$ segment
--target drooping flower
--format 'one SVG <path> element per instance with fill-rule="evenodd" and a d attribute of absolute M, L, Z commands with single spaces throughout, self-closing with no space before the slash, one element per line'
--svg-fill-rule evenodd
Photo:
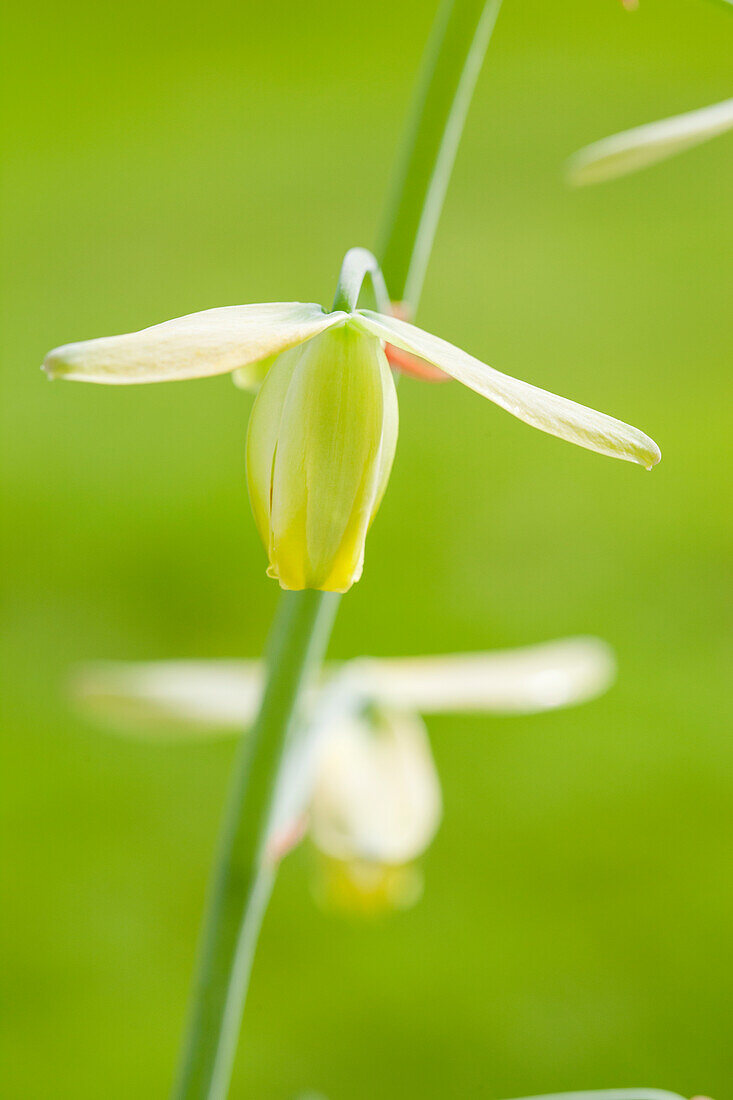
<path fill-rule="evenodd" d="M 255 520 L 270 561 L 268 573 L 288 589 L 312 588 L 344 592 L 361 576 L 366 535 L 386 488 L 397 443 L 398 417 L 396 390 L 381 343 L 347 324 L 330 329 L 278 357 L 264 379 L 251 414 L 247 442 L 247 472 L 250 497 Z"/>
<path fill-rule="evenodd" d="M 316 304 L 278 303 L 213 309 L 169 321 L 135 333 L 66 345 L 49 353 L 43 366 L 50 377 L 117 385 L 182 380 L 232 372 L 245 385 L 264 378 L 250 418 L 247 453 L 249 490 L 257 526 L 269 557 L 269 572 L 284 588 L 346 591 L 361 575 L 366 534 L 386 488 L 397 436 L 397 405 L 384 347 L 394 356 L 404 353 L 439 369 L 532 426 L 593 451 L 652 467 L 661 458 L 657 445 L 642 432 L 618 420 L 501 373 L 450 344 L 393 315 L 357 308 L 327 312 Z"/>
<path fill-rule="evenodd" d="M 319 856 L 316 891 L 331 904 L 367 912 L 411 903 L 421 892 L 421 875 L 416 862 L 433 840 L 441 818 L 442 795 L 422 715 L 434 713 L 534 713 L 583 702 L 606 690 L 614 675 L 614 661 L 608 646 L 594 638 L 573 638 L 515 650 L 394 659 L 361 658 L 327 670 L 324 680 L 307 697 L 304 730 L 288 745 L 275 799 L 268 848 L 269 859 L 279 859 L 308 833 Z M 256 715 L 264 683 L 262 666 L 256 661 L 170 661 L 142 664 L 111 662 L 85 667 L 76 678 L 75 694 L 87 714 L 119 731 L 168 737 L 233 734 L 249 727 Z"/>
<path fill-rule="evenodd" d="M 423 887 L 417 861 L 434 838 L 442 815 L 441 788 L 424 721 L 417 712 L 372 705 L 335 722 L 332 735 L 323 745 L 310 798 L 309 833 L 320 858 L 315 886 L 316 894 L 328 905 L 371 912 L 385 908 L 404 907 L 416 900 Z"/>
<path fill-rule="evenodd" d="M 607 137 L 585 147 L 574 154 L 568 162 L 568 180 L 577 186 L 600 182 L 637 171 L 733 129 L 733 98 L 722 102 L 644 125 Z"/>

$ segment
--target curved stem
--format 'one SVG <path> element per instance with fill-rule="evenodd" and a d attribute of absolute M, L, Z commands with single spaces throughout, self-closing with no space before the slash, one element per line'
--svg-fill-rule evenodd
<path fill-rule="evenodd" d="M 363 248 L 356 247 L 349 250 L 343 260 L 333 304 L 332 311 L 343 310 L 349 313 L 356 309 L 365 278 L 369 278 L 376 298 L 378 311 L 388 313 L 390 310 L 390 301 L 382 271 L 373 253 Z"/>
<path fill-rule="evenodd" d="M 340 596 L 313 591 L 283 593 L 270 638 L 268 680 L 258 720 L 239 748 L 221 834 L 200 947 L 190 1013 L 173 1100 L 222 1100 L 227 1096 L 256 942 L 276 872 L 263 856 L 280 764 L 288 738 L 298 719 L 298 704 L 304 684 L 324 656 Z M 418 98 L 406 139 L 406 155 L 399 175 L 380 256 L 392 294 L 415 308 L 468 104 L 501 0 L 444 0 L 432 34 Z M 374 256 L 365 249 L 353 249 L 345 256 L 333 309 L 353 310 L 367 275 L 371 281 L 380 311 L 389 311 L 385 282 Z"/>

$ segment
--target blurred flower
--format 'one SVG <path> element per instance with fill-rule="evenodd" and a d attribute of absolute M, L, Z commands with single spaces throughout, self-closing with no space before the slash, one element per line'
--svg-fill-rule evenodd
<path fill-rule="evenodd" d="M 685 1100 L 681 1095 L 667 1091 L 651 1088 L 619 1088 L 617 1089 L 587 1090 L 549 1094 L 520 1098 L 518 1100 Z"/>
<path fill-rule="evenodd" d="M 419 896 L 423 887 L 420 872 L 414 863 L 428 847 L 437 831 L 442 811 L 441 789 L 424 722 L 417 713 L 372 707 L 340 723 L 324 747 L 315 780 L 310 803 L 310 835 L 322 858 L 315 886 L 317 896 L 329 906 L 367 912 L 410 906 Z"/>
<path fill-rule="evenodd" d="M 657 445 L 642 432 L 620 421 L 503 374 L 399 317 L 362 309 L 326 312 L 316 304 L 275 303 L 215 308 L 169 321 L 138 332 L 66 345 L 48 354 L 43 367 L 51 378 L 111 384 L 162 382 L 235 372 L 239 385 L 262 384 L 251 415 L 248 443 L 248 480 L 254 516 L 269 558 L 269 572 L 284 588 L 346 591 L 361 575 L 366 533 L 378 507 L 388 479 L 397 435 L 397 406 L 384 348 L 414 374 L 416 360 L 443 371 L 535 428 L 597 452 L 652 467 L 661 457 Z"/>
<path fill-rule="evenodd" d="M 587 1090 L 559 1093 L 538 1095 L 530 1097 L 518 1098 L 518 1100 L 685 1100 L 681 1095 L 669 1091 L 650 1088 L 621 1088 L 619 1089 Z M 326 1100 L 319 1094 L 304 1093 L 299 1096 L 297 1100 Z M 693 1097 L 692 1100 L 711 1100 L 706 1097 Z"/>
<path fill-rule="evenodd" d="M 336 859 L 349 860 L 356 857 L 368 862 L 400 866 L 419 856 L 432 840 L 441 815 L 441 793 L 424 723 L 417 714 L 372 706 L 342 720 L 323 750 L 311 797 L 311 834 L 317 848 Z"/>
<path fill-rule="evenodd" d="M 595 638 L 575 638 L 500 652 L 388 659 L 362 658 L 328 669 L 323 681 L 307 695 L 304 729 L 287 747 L 274 804 L 268 851 L 269 858 L 279 860 L 307 833 L 320 857 L 315 893 L 331 905 L 367 912 L 411 904 L 421 893 L 421 876 L 416 861 L 432 842 L 442 814 L 440 785 L 422 715 L 432 713 L 533 713 L 582 702 L 606 690 L 614 676 L 614 660 L 607 645 Z M 87 666 L 77 676 L 73 692 L 87 713 L 119 730 L 168 736 L 233 733 L 247 728 L 256 718 L 264 678 L 259 662 L 173 661 L 145 664 L 111 662 Z"/>
<path fill-rule="evenodd" d="M 733 129 L 733 98 L 719 103 L 622 132 L 598 141 L 576 152 L 568 161 L 568 177 L 571 184 L 582 185 L 600 182 L 638 170 Z"/>
<path fill-rule="evenodd" d="M 678 1094 L 663 1090 L 652 1088 L 617 1088 L 619 1089 L 587 1090 L 542 1095 L 538 1096 L 519 1098 L 519 1100 L 685 1100 Z"/>

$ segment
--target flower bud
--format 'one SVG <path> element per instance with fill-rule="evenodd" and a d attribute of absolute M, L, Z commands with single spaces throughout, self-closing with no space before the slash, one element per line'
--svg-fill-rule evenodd
<path fill-rule="evenodd" d="M 317 848 L 334 859 L 389 866 L 403 866 L 418 858 L 432 841 L 441 817 L 441 789 L 425 725 L 418 714 L 374 707 L 370 712 L 341 721 L 322 752 L 311 803 L 311 835 Z"/>
<path fill-rule="evenodd" d="M 381 501 L 389 477 L 397 439 L 398 417 L 396 394 L 389 366 L 379 339 L 346 324 L 331 329 L 278 356 L 265 377 L 251 413 L 247 442 L 247 469 L 249 492 L 255 520 L 269 558 L 268 573 L 287 589 L 311 588 L 344 593 L 361 576 L 366 534 Z"/>

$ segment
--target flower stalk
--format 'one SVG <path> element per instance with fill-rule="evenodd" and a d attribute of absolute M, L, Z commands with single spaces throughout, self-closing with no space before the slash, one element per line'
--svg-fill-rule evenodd
<path fill-rule="evenodd" d="M 387 314 L 391 313 L 391 303 L 382 271 L 374 255 L 366 249 L 356 247 L 349 250 L 344 257 L 332 306 L 332 313 L 340 310 L 350 313 L 356 309 L 364 283 L 368 279 L 372 288 L 378 311 Z"/>
<path fill-rule="evenodd" d="M 271 632 L 268 657 L 268 678 L 259 714 L 250 736 L 240 740 L 222 831 L 207 919 L 203 931 L 190 1020 L 174 1097 L 213 1100 L 227 1095 L 237 1043 L 244 1000 L 258 935 L 275 878 L 276 864 L 265 857 L 274 792 L 286 738 L 295 725 L 302 688 L 324 657 L 339 598 L 318 591 L 302 591 L 282 597 Z"/>
<path fill-rule="evenodd" d="M 501 6 L 501 0 L 443 0 L 426 48 L 423 67 L 397 170 L 377 252 L 378 258 L 393 300 L 403 302 L 412 312 L 416 310 L 445 197 L 474 89 Z"/>
<path fill-rule="evenodd" d="M 288 735 L 295 726 L 301 690 L 324 656 L 339 599 L 337 595 L 307 590 L 282 594 L 269 645 L 269 675 L 261 710 L 250 736 L 242 741 L 235 764 L 200 946 L 198 966 L 178 1077 L 173 1093 L 174 1100 L 223 1100 L 228 1091 L 251 967 L 259 931 L 276 873 L 263 857 L 278 771 Z M 471 96 L 502 0 L 443 0 L 428 46 L 417 98 L 404 144 L 404 157 L 397 178 L 378 256 L 393 298 L 416 308 L 445 193 Z M 354 309 L 364 280 L 369 276 L 380 312 L 388 302 L 384 278 L 360 250 L 352 250 L 344 261 L 333 309 Z"/>

